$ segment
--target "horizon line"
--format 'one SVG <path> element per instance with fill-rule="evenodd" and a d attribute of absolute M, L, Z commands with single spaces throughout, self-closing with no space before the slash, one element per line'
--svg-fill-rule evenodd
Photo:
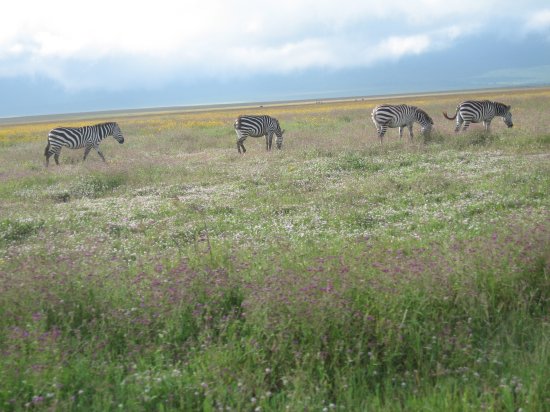
<path fill-rule="evenodd" d="M 434 96 L 457 95 L 469 92 L 481 92 L 496 93 L 506 91 L 517 91 L 533 89 L 550 89 L 550 84 L 535 84 L 520 86 L 502 86 L 498 87 L 455 89 L 435 91 L 368 95 L 311 98 L 307 99 L 294 99 L 263 101 L 212 103 L 201 103 L 185 105 L 143 107 L 139 108 L 111 109 L 75 112 L 14 116 L 0 117 L 0 126 L 21 124 L 44 123 L 53 121 L 76 120 L 86 120 L 105 117 L 114 117 L 119 115 L 132 116 L 137 116 L 161 114 L 201 112 L 231 110 L 242 108 L 253 108 L 278 107 L 300 105 L 357 101 L 367 101 L 378 100 L 382 98 L 394 99 L 408 97 L 425 97 Z"/>

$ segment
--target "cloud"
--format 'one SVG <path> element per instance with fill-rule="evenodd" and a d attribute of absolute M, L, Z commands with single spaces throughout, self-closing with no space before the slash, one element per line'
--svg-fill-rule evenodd
<path fill-rule="evenodd" d="M 550 30 L 550 9 L 543 9 L 535 12 L 531 14 L 528 18 L 525 26 L 528 31 L 546 31 Z"/>
<path fill-rule="evenodd" d="M 405 36 L 393 36 L 381 42 L 375 49 L 374 55 L 379 58 L 389 58 L 398 59 L 407 54 L 419 54 L 428 50 L 432 42 L 430 36 L 423 34 L 425 35 Z"/>
<path fill-rule="evenodd" d="M 97 88 L 153 87 L 176 78 L 231 77 L 262 73 L 284 73 L 311 68 L 327 68 L 334 69 L 375 65 L 379 62 L 432 52 L 450 47 L 459 39 L 477 32 L 493 21 L 533 11 L 537 0 L 524 0 L 519 8 L 515 1 L 469 0 L 450 2 L 442 0 L 389 0 L 384 2 L 369 0 L 267 0 L 260 3 L 249 0 L 160 0 L 146 3 L 127 0 L 83 2 L 68 0 L 32 0 L 4 5 L 0 20 L 0 76 L 47 76 L 70 90 Z M 529 27 L 547 27 L 550 12 L 546 10 L 529 20 Z"/>

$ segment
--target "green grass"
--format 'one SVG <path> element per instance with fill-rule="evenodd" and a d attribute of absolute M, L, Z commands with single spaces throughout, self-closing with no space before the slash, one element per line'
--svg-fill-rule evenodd
<path fill-rule="evenodd" d="M 265 152 L 262 140 L 247 139 L 247 155 L 238 155 L 232 125 L 236 110 L 126 117 L 117 119 L 126 137 L 124 146 L 111 139 L 101 143 L 106 165 L 93 152 L 85 163 L 80 152 L 62 151 L 60 167 L 43 168 L 43 149 L 50 124 L 11 126 L 0 131 L 5 140 L 0 157 L 0 410 L 209 410 L 476 411 L 550 411 L 550 294 L 549 257 L 550 149 L 547 89 L 478 96 L 512 103 L 515 127 L 510 130 L 495 119 L 491 135 L 475 126 L 464 135 L 453 135 L 454 124 L 437 113 L 453 109 L 465 96 L 442 96 L 406 100 L 430 112 L 437 126 L 431 137 L 399 140 L 393 128 L 380 146 L 369 115 L 375 101 L 264 108 L 279 119 L 286 132 L 283 151 Z"/>

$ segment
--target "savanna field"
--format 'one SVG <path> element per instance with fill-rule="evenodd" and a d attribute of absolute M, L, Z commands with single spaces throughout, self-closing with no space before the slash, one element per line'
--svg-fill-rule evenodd
<path fill-rule="evenodd" d="M 192 112 L 171 112 L 0 126 L 0 410 L 152 411 L 550 411 L 550 88 L 390 99 L 382 102 L 413 104 L 427 110 L 436 124 L 430 138 L 421 136 L 416 123 L 414 141 L 390 128 L 381 145 L 369 114 L 380 101 L 366 100 Z M 117 120 L 127 141 L 122 146 L 110 137 L 100 144 L 108 163 L 103 163 L 94 151 L 82 163 L 83 150 L 61 150 L 60 165 L 43 166 L 48 131 L 57 126 L 77 126 Z M 477 123 L 466 134 L 453 134 L 455 123 L 442 118 L 442 110 L 453 114 L 458 103 L 468 98 L 489 99 L 512 105 L 514 128 L 509 129 L 496 117 L 489 135 Z M 265 139 L 246 139 L 247 154 L 238 155 L 233 120 L 241 114 L 269 114 L 279 119 L 285 131 L 283 151 L 265 152 Z"/>

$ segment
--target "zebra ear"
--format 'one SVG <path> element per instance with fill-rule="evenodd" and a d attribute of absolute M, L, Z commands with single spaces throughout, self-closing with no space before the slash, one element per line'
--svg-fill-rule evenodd
<path fill-rule="evenodd" d="M 508 105 L 507 107 L 507 111 L 510 111 L 511 107 L 511 105 Z"/>

